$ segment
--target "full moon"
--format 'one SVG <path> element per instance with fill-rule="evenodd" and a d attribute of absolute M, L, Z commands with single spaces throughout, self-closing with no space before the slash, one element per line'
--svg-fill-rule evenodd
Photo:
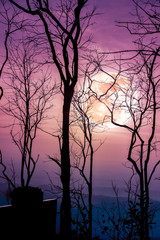
<path fill-rule="evenodd" d="M 89 116 L 93 123 L 101 124 L 102 125 L 106 127 L 111 128 L 115 127 L 115 126 L 111 121 L 111 112 L 113 113 L 113 117 L 114 121 L 115 122 L 119 124 L 124 124 L 129 120 L 130 116 L 127 106 L 127 94 L 129 87 L 129 80 L 122 76 L 117 75 L 114 73 L 107 74 L 103 73 L 99 74 L 98 74 L 93 78 L 92 79 L 89 88 L 89 95 L 86 107 L 87 107 Z"/>

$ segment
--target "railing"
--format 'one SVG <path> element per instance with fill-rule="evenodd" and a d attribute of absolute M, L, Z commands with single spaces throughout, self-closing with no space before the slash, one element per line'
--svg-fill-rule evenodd
<path fill-rule="evenodd" d="M 44 200 L 42 206 L 34 207 L 36 206 L 24 206 L 20 208 L 14 207 L 10 205 L 0 207 L 0 231 L 1 237 L 2 235 L 4 239 L 22 239 L 20 240 L 27 239 L 27 238 L 31 240 L 34 239 L 36 240 L 41 239 L 49 240 L 50 239 L 54 240 L 54 239 L 56 235 L 56 218 L 57 200 L 51 199 L 47 200 Z"/>

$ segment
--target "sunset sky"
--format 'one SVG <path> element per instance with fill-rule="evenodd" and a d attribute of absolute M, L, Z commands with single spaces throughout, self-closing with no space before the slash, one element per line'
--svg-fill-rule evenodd
<path fill-rule="evenodd" d="M 130 49 L 134 46 L 132 42 L 133 38 L 126 29 L 116 26 L 116 21 L 127 21 L 133 18 L 130 13 L 134 11 L 132 0 L 89 0 L 88 4 L 90 8 L 96 5 L 98 15 L 93 18 L 94 25 L 88 30 L 93 36 L 93 48 L 100 50 L 102 52 L 114 51 Z M 123 179 L 127 179 L 131 172 L 123 165 L 127 162 L 127 153 L 130 137 L 130 133 L 117 127 L 112 127 L 109 129 L 105 129 L 105 131 L 96 134 L 95 137 L 97 140 L 105 140 L 105 141 L 101 148 L 96 152 L 94 162 L 94 182 L 95 194 L 97 189 L 101 189 L 101 187 L 111 187 L 111 182 L 113 181 L 117 183 L 119 188 L 123 186 Z M 48 172 L 53 180 L 54 181 L 56 177 L 54 173 L 58 170 L 55 167 L 54 163 L 49 161 L 47 155 L 59 155 L 58 147 L 58 143 L 56 139 L 40 131 L 37 136 L 36 144 L 34 145 L 34 149 L 35 154 L 40 154 L 40 157 L 35 174 L 33 178 L 33 182 L 35 185 L 46 184 L 48 183 L 48 178 L 46 173 Z M 16 168 L 19 168 L 17 149 L 11 140 L 9 128 L 0 128 L 0 148 L 2 151 L 4 160 L 9 163 L 11 159 L 15 164 Z M 56 116 L 60 120 L 62 108 L 60 94 L 57 101 L 55 96 L 53 112 L 57 114 Z M 44 124 L 52 133 L 56 128 L 56 121 L 53 118 Z M 1 116 L 0 125 L 8 124 L 7 117 L 2 114 Z M 0 44 L 0 52 L 3 52 L 3 44 Z M 59 82 L 58 76 L 55 72 L 54 78 Z M 3 82 L 4 74 L 1 79 L 1 83 L 3 87 Z M 6 93 L 4 91 L 4 98 Z M 156 186 L 152 188 L 155 190 Z M 97 194 L 100 194 L 99 190 Z M 0 39 L 2 39 L 1 35 Z"/>

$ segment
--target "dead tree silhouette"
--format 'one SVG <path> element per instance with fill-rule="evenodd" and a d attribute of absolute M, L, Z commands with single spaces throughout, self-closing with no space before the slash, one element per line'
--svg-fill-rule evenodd
<path fill-rule="evenodd" d="M 43 36 L 43 44 L 45 51 L 47 45 L 47 54 L 48 52 L 52 62 L 56 67 L 59 74 L 61 85 L 61 91 L 63 95 L 63 103 L 62 136 L 61 163 L 61 180 L 63 188 L 63 194 L 60 213 L 61 217 L 61 233 L 63 239 L 71 239 L 71 210 L 70 187 L 70 156 L 69 139 L 70 109 L 75 87 L 78 81 L 79 73 L 79 50 L 80 46 L 84 47 L 84 44 L 89 42 L 85 39 L 82 43 L 84 32 L 90 24 L 91 17 L 93 16 L 94 11 L 86 12 L 83 16 L 83 10 L 89 0 L 79 0 L 73 1 L 67 0 L 58 2 L 57 8 L 53 5 L 52 7 L 53 2 L 47 0 L 43 1 L 39 0 L 33 1 L 26 1 L 26 6 L 13 0 L 9 0 L 10 3 L 36 21 L 39 20 L 39 22 L 42 26 L 41 31 L 38 24 L 34 28 L 40 30 Z M 38 45 L 39 35 L 39 31 L 32 38 Z"/>

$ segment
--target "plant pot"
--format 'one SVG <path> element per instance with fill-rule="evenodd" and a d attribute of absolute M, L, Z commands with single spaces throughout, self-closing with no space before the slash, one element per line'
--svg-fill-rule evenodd
<path fill-rule="evenodd" d="M 24 239 L 22 238 L 31 239 L 37 239 L 37 237 L 42 235 L 42 228 L 43 228 L 42 224 L 43 216 L 42 212 L 43 200 L 43 193 L 41 189 L 32 187 L 19 187 L 15 189 L 14 189 L 12 193 L 11 194 L 11 200 L 13 211 L 13 236 L 17 239 Z"/>
<path fill-rule="evenodd" d="M 43 193 L 41 189 L 40 188 L 32 187 L 19 187 L 15 189 L 14 189 L 11 194 L 11 203 L 13 207 L 18 208 L 22 208 L 26 209 L 31 208 L 38 208 L 42 206 L 43 200 Z"/>

